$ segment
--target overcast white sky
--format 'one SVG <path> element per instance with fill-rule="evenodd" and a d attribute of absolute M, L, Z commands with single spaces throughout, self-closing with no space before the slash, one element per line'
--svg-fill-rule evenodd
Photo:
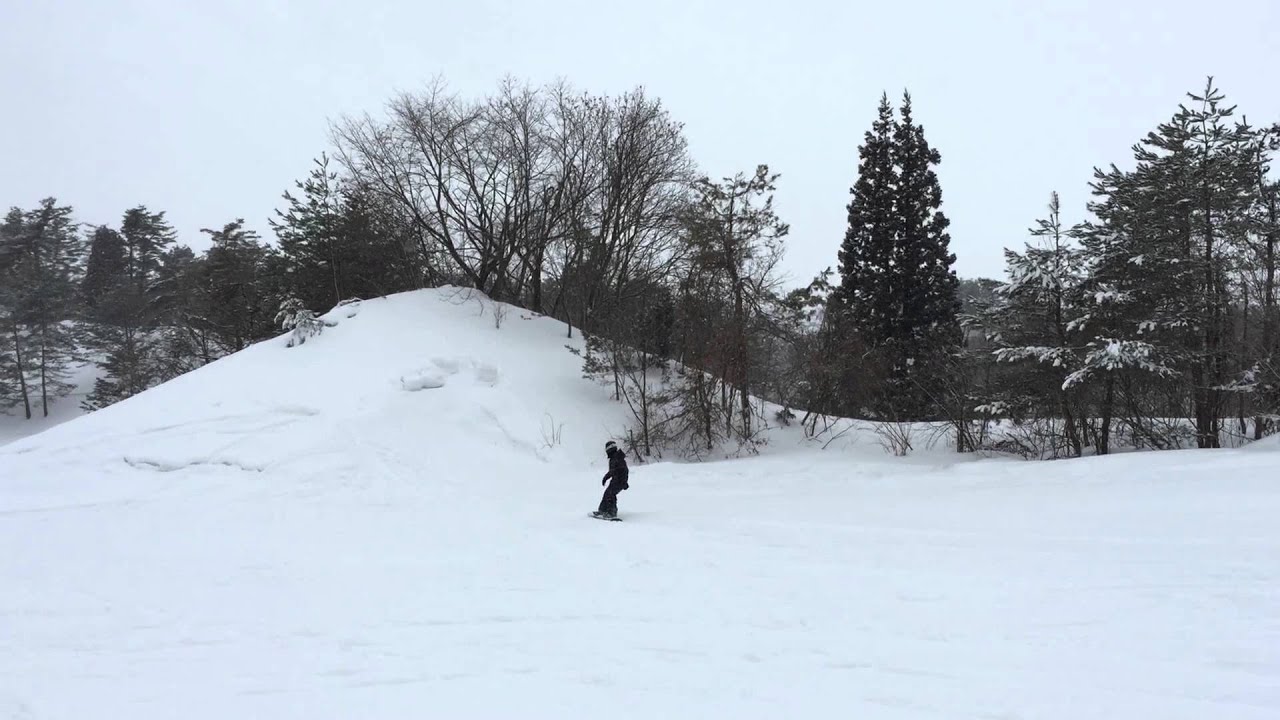
<path fill-rule="evenodd" d="M 377 112 L 395 91 L 416 89 L 437 73 L 468 95 L 488 92 L 505 73 L 539 83 L 563 76 L 586 91 L 618 92 L 643 84 L 685 123 L 693 154 L 705 171 L 716 177 L 765 162 L 782 175 L 776 203 L 792 228 L 786 270 L 801 283 L 836 261 L 859 145 L 883 89 L 896 99 L 908 87 L 928 137 L 944 156 L 939 170 L 961 276 L 999 274 L 1004 246 L 1019 246 L 1053 190 L 1061 192 L 1067 222 L 1081 219 L 1093 166 L 1128 160 L 1130 145 L 1171 115 L 1187 90 L 1198 90 L 1210 73 L 1255 124 L 1280 120 L 1280 5 L 1276 0 L 1152 1 L 823 2 L 652 0 L 637 3 L 380 0 L 209 0 L 4 0 L 0 7 L 0 206 L 29 206 L 50 194 L 75 207 L 82 221 L 115 224 L 124 210 L 139 203 L 166 212 L 188 244 L 204 246 L 198 231 L 241 217 L 265 235 L 280 196 L 327 146 L 327 121 L 344 113 Z"/>

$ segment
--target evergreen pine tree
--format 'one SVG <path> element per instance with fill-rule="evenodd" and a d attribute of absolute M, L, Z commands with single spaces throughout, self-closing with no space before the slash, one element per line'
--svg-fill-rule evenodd
<path fill-rule="evenodd" d="M 128 265 L 127 252 L 122 236 L 112 228 L 101 226 L 95 230 L 90 241 L 84 276 L 81 286 L 81 296 L 89 321 L 102 322 L 108 319 L 102 315 L 112 312 L 116 294 L 126 281 Z"/>
<path fill-rule="evenodd" d="M 227 352 L 237 352 L 252 343 L 270 336 L 275 332 L 273 322 L 279 299 L 272 297 L 265 267 L 269 250 L 260 243 L 258 233 L 244 228 L 242 219 L 238 219 L 219 230 L 201 230 L 210 236 L 212 244 L 205 257 L 210 302 L 208 316 L 213 335 Z"/>
<path fill-rule="evenodd" d="M 347 297 L 344 285 L 344 262 L 340 251 L 342 214 L 342 194 L 337 175 L 329 170 L 327 155 L 322 155 L 306 179 L 294 182 L 300 197 L 286 191 L 282 197 L 288 205 L 287 210 L 276 210 L 277 219 L 269 221 L 278 238 L 280 251 L 285 260 L 286 284 L 294 297 L 307 306 L 328 309 Z"/>
<path fill-rule="evenodd" d="M 209 317 L 213 303 L 210 290 L 206 259 L 195 255 L 188 246 L 176 246 L 163 253 L 157 279 L 152 288 L 149 305 L 158 318 L 156 366 L 157 380 L 167 380 L 212 362 L 223 354 L 216 342 Z"/>
<path fill-rule="evenodd" d="M 421 287 L 422 260 L 414 251 L 414 243 L 403 238 L 404 226 L 392 211 L 365 187 L 353 182 L 342 185 L 342 211 L 339 226 L 340 249 L 344 251 L 344 294 L 343 299 L 376 297 Z"/>
<path fill-rule="evenodd" d="M 1062 226 L 1057 192 L 1051 194 L 1048 217 L 1039 220 L 1030 233 L 1041 242 L 1027 245 L 1022 253 L 1005 250 L 1008 282 L 996 289 L 995 298 L 982 310 L 981 321 L 994 345 L 995 357 L 1004 362 L 1029 362 L 1034 364 L 1020 375 L 1020 382 L 1006 383 L 995 389 L 995 397 L 989 399 L 1003 402 L 1006 407 L 1032 406 L 1037 416 L 1061 418 L 1062 422 L 1051 448 L 1054 455 L 1080 456 L 1084 442 L 1072 389 L 1065 386 L 1066 377 L 1082 367 L 1087 339 L 1080 337 L 1081 289 L 1087 273 L 1083 252 L 1071 242 L 1074 230 Z"/>
<path fill-rule="evenodd" d="M 20 338 L 19 322 L 17 265 L 20 257 L 18 250 L 24 230 L 24 216 L 21 209 L 14 207 L 7 212 L 4 221 L 0 226 L 0 405 L 7 408 L 23 404 L 26 417 L 30 418 L 30 396 L 27 388 L 22 344 L 16 341 Z"/>
<path fill-rule="evenodd" d="M 160 279 L 165 253 L 174 242 L 175 234 L 162 212 L 152 213 L 143 205 L 125 211 L 119 234 L 124 246 L 125 266 L 122 280 L 106 304 L 94 313 L 99 320 L 90 326 L 90 344 L 101 356 L 99 376 L 92 391 L 82 405 L 89 410 L 99 409 L 143 391 L 166 378 L 158 364 L 158 347 L 162 339 L 158 329 L 161 316 L 160 307 L 154 303 L 156 286 Z M 105 249 L 103 255 L 111 255 Z"/>
<path fill-rule="evenodd" d="M 1093 189 L 1097 199 L 1090 207 L 1098 221 L 1086 227 L 1082 239 L 1094 268 L 1093 295 L 1106 312 L 1085 316 L 1094 331 L 1098 372 L 1111 368 L 1156 372 L 1165 376 L 1171 368 L 1183 373 L 1191 398 L 1197 446 L 1218 447 L 1226 399 L 1224 391 L 1230 367 L 1231 302 L 1228 296 L 1231 270 L 1250 230 L 1250 213 L 1256 201 L 1256 166 L 1253 159 L 1254 130 L 1231 122 L 1233 111 L 1210 80 L 1202 94 L 1191 93 L 1192 107 L 1180 106 L 1178 112 L 1135 147 L 1136 168 L 1132 171 L 1096 171 Z M 1146 406 L 1134 419 L 1168 412 L 1167 408 Z M 1073 380 L 1084 381 L 1095 366 L 1088 364 Z M 1131 359 L 1133 364 L 1117 364 L 1116 357 Z M 1132 397 L 1131 405 L 1141 407 L 1141 398 Z M 1130 353 L 1107 348 L 1132 348 Z"/>
<path fill-rule="evenodd" d="M 894 247 L 898 299 L 901 309 L 894 331 L 893 382 L 897 386 L 894 402 L 907 417 L 921 418 L 934 412 L 951 356 L 958 350 L 960 343 L 958 280 L 952 267 L 957 257 L 949 250 L 948 219 L 941 210 L 942 193 L 934 167 L 941 161 L 940 153 L 929 145 L 924 136 L 923 126 L 914 122 L 910 94 L 904 93 L 899 123 L 895 126 L 893 152 L 899 175 L 896 209 L 898 232 Z"/>
<path fill-rule="evenodd" d="M 898 185 L 898 174 L 894 165 L 892 139 L 894 115 L 886 94 L 882 95 L 877 116 L 859 149 L 858 177 L 850 191 L 852 197 L 847 207 L 848 227 L 838 255 L 839 284 L 832 291 L 825 320 L 831 336 L 843 339 L 829 343 L 832 348 L 856 348 L 862 352 L 837 354 L 829 360 L 835 367 L 831 374 L 839 378 L 839 401 L 844 414 L 859 415 L 880 405 L 878 394 L 867 389 L 878 387 L 880 374 L 870 351 L 881 348 L 892 336 L 897 313 L 893 304 L 896 297 L 891 279 L 894 272 L 894 245 L 898 231 L 895 201 Z"/>
<path fill-rule="evenodd" d="M 1271 179 L 1271 156 L 1280 149 L 1280 122 L 1260 132 L 1253 148 L 1256 191 L 1258 199 L 1255 213 L 1258 239 L 1254 249 L 1254 266 L 1260 276 L 1261 316 L 1254 380 L 1258 385 L 1257 411 L 1254 421 L 1254 439 L 1260 439 L 1269 425 L 1274 427 L 1274 421 L 1265 414 L 1280 415 L 1280 313 L 1277 308 L 1276 288 L 1277 262 L 1277 246 L 1280 242 L 1280 180 Z"/>
<path fill-rule="evenodd" d="M 901 121 L 895 122 L 887 96 L 882 96 L 878 116 L 860 149 L 859 173 L 848 209 L 848 228 L 839 254 L 841 282 L 831 299 L 840 312 L 835 319 L 842 334 L 858 336 L 855 345 L 866 349 L 845 371 L 844 392 L 851 414 L 864 409 L 855 403 L 867 402 L 875 415 L 897 419 L 917 419 L 938 411 L 939 381 L 947 374 L 950 355 L 960 345 L 958 280 L 951 268 L 956 256 L 949 252 L 948 220 L 940 210 L 941 192 L 934 168 L 941 155 L 926 142 L 922 126 L 914 123 L 909 96 L 905 96 Z M 876 398 L 858 390 L 869 386 L 884 388 Z"/>
<path fill-rule="evenodd" d="M 66 379 L 80 355 L 72 325 L 76 295 L 75 282 L 83 247 L 68 206 L 58 206 L 55 199 L 48 198 L 36 209 L 27 212 L 11 211 L 0 237 L 0 281 L 6 328 L 13 353 L 9 368 L 17 377 L 21 403 L 27 418 L 33 417 L 32 404 L 37 398 L 42 415 L 48 416 L 50 401 L 68 394 L 73 387 Z"/>
<path fill-rule="evenodd" d="M 892 135 L 894 122 L 893 111 L 886 95 L 882 95 L 877 117 L 859 149 L 858 177 L 851 191 L 852 199 L 847 207 L 848 227 L 839 254 L 840 284 L 834 289 L 833 300 L 847 318 L 851 328 L 868 337 L 883 340 L 891 336 L 897 313 L 893 305 L 896 298 L 889 280 L 893 272 L 894 246 L 898 231 L 895 199 L 898 188 L 898 174 L 894 165 Z"/>
<path fill-rule="evenodd" d="M 163 254 L 174 242 L 175 232 L 164 216 L 164 212 L 150 213 L 144 205 L 127 210 L 122 221 L 121 230 L 126 249 L 128 273 L 137 289 L 138 296 L 143 298 L 154 282 L 161 266 Z"/>
<path fill-rule="evenodd" d="M 376 206 L 371 195 L 356 184 L 344 182 L 329 168 L 327 156 L 322 155 L 306 179 L 294 183 L 299 194 L 283 193 L 288 208 L 276 211 L 277 218 L 269 221 L 278 238 L 284 273 L 282 279 L 285 293 L 311 308 L 327 310 L 342 301 L 357 297 L 373 297 L 416 287 L 417 259 L 387 229 L 388 212 Z"/>

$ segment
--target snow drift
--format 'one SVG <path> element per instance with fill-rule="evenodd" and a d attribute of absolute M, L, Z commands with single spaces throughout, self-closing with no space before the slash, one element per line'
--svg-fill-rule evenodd
<path fill-rule="evenodd" d="M 1242 451 L 1140 454 L 1059 462 L 963 461 L 942 453 L 891 459 L 871 440 L 819 453 L 782 434 L 766 457 L 717 463 L 633 466 L 631 489 L 620 496 L 623 524 L 590 520 L 604 469 L 603 442 L 623 429 L 627 411 L 582 377 L 562 324 L 511 308 L 497 328 L 491 303 L 461 291 L 437 289 L 335 309 L 323 334 L 288 349 L 285 337 L 263 343 L 112 407 L 0 448 L 0 718 L 786 717 L 1273 718 L 1280 713 L 1280 457 L 1273 442 Z"/>

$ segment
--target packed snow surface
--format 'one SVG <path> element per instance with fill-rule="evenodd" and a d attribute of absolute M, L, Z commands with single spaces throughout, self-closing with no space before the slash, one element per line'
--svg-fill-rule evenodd
<path fill-rule="evenodd" d="M 297 347 L 273 339 L 110 408 L 0 447 L 0 718 L 712 718 L 1280 718 L 1280 455 L 1272 443 L 1241 451 L 1152 453 L 1045 463 L 961 459 L 939 450 L 893 459 L 867 434 L 820 452 L 792 430 L 777 430 L 762 457 L 698 464 L 634 463 L 620 524 L 591 520 L 606 463 L 602 444 L 623 429 L 627 410 L 582 376 L 564 325 L 511 308 L 498 328 L 488 301 L 443 289 L 371 300 L 328 315 L 337 324 Z"/>

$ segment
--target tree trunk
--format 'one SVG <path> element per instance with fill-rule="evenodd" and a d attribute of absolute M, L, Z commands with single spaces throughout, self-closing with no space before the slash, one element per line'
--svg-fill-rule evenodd
<path fill-rule="evenodd" d="M 745 301 L 743 296 L 745 291 L 734 267 L 735 291 L 735 305 L 734 310 L 736 330 L 735 364 L 740 398 L 741 428 L 742 438 L 745 440 L 751 437 L 751 412 L 748 382 L 749 361 L 746 328 Z"/>
<path fill-rule="evenodd" d="M 127 394 L 117 399 L 122 399 L 141 392 L 143 383 L 140 353 L 138 347 L 135 328 L 124 328 L 126 358 L 128 358 L 128 363 L 125 369 L 125 376 L 121 378 L 121 384 Z"/>
<path fill-rule="evenodd" d="M 1097 440 L 1096 455 L 1109 455 L 1109 444 L 1114 402 L 1114 379 L 1108 375 L 1106 382 Z"/>
<path fill-rule="evenodd" d="M 1217 387 L 1220 383 L 1218 350 L 1221 318 L 1221 305 L 1214 264 L 1214 248 L 1213 211 L 1211 194 L 1206 187 L 1203 200 L 1205 229 L 1204 252 L 1204 292 L 1206 305 L 1202 310 L 1204 320 L 1203 343 L 1203 355 L 1198 361 L 1197 376 L 1195 386 L 1195 408 L 1197 431 L 1197 447 L 1202 448 L 1219 448 L 1218 416 L 1219 400 Z"/>
<path fill-rule="evenodd" d="M 1238 420 L 1239 432 L 1242 437 L 1247 436 L 1248 427 L 1246 418 L 1244 398 L 1241 394 L 1237 399 L 1238 405 Z"/>
<path fill-rule="evenodd" d="M 1277 241 L 1280 237 L 1280 220 L 1278 216 L 1276 190 L 1274 187 L 1268 188 L 1261 164 L 1258 165 L 1258 182 L 1266 197 L 1269 226 L 1266 233 L 1265 248 L 1265 271 L 1262 331 L 1262 345 L 1260 355 L 1268 364 L 1276 361 L 1274 349 L 1276 316 L 1275 301 L 1275 250 Z M 1266 420 L 1260 413 L 1254 417 L 1254 440 L 1262 438 Z"/>
<path fill-rule="evenodd" d="M 1059 390 L 1060 400 L 1064 421 L 1064 434 L 1072 451 L 1074 457 L 1080 457 L 1082 453 L 1082 444 L 1079 431 L 1073 414 L 1071 408 L 1068 392 L 1064 390 Z"/>
<path fill-rule="evenodd" d="M 48 344 L 47 335 L 47 325 L 41 324 L 40 368 L 41 397 L 43 417 L 48 417 L 49 411 L 47 379 L 48 365 L 47 348 Z"/>
<path fill-rule="evenodd" d="M 728 380 L 732 372 L 731 361 L 726 360 L 720 371 L 721 382 L 719 383 L 720 389 L 720 410 L 724 417 L 726 438 L 732 437 L 732 422 L 733 414 L 731 410 L 731 386 Z"/>
<path fill-rule="evenodd" d="M 540 248 L 534 258 L 534 262 L 531 274 L 531 295 L 530 310 L 536 313 L 543 314 L 543 275 L 544 251 Z"/>
<path fill-rule="evenodd" d="M 12 331 L 14 346 L 17 376 L 18 376 L 25 416 L 25 419 L 31 419 L 32 415 L 29 395 L 25 375 L 25 369 L 23 360 L 21 340 L 18 323 L 15 320 L 12 325 Z"/>
<path fill-rule="evenodd" d="M 339 270 L 337 260 L 331 258 L 330 262 L 334 294 L 334 307 L 343 300 L 339 277 Z"/>
<path fill-rule="evenodd" d="M 698 387 L 698 398 L 704 416 L 707 450 L 710 451 L 714 449 L 713 421 L 712 404 L 714 400 L 710 393 L 705 386 L 707 382 L 702 370 L 694 369 L 698 374 L 697 389 Z"/>
<path fill-rule="evenodd" d="M 1197 447 L 1203 449 L 1214 447 L 1213 440 L 1210 394 L 1207 384 L 1206 360 L 1200 357 L 1191 373 L 1191 377 L 1193 388 L 1193 410 Z"/>
<path fill-rule="evenodd" d="M 648 390 L 648 375 L 650 367 L 649 357 L 647 353 L 641 351 L 639 355 L 639 370 L 640 374 L 638 386 L 638 390 L 641 410 L 642 439 L 644 446 L 645 456 L 652 455 L 651 439 L 650 400 Z"/>

